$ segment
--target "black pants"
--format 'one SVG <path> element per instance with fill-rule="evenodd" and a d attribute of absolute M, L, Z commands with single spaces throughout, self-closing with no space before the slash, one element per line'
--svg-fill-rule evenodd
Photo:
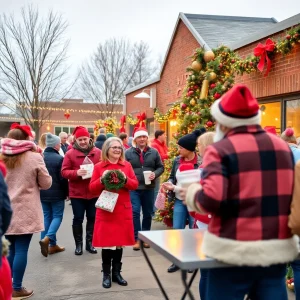
<path fill-rule="evenodd" d="M 81 199 L 71 198 L 72 207 L 73 213 L 73 225 L 82 225 L 84 218 L 85 213 L 86 213 L 86 217 L 88 222 L 94 223 L 95 221 L 95 217 L 96 211 L 95 204 L 97 200 L 97 198 L 91 199 L 92 200 Z"/>

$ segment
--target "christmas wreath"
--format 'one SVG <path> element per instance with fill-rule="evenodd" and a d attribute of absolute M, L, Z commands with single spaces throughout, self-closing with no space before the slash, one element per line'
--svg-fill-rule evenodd
<path fill-rule="evenodd" d="M 124 187 L 124 186 L 126 182 L 126 178 L 122 172 L 118 170 L 112 170 L 105 172 L 105 173 L 101 180 L 107 190 L 118 190 Z"/>

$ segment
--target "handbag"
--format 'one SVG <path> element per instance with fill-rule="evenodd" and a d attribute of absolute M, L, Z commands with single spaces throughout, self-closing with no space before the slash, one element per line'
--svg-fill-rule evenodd
<path fill-rule="evenodd" d="M 98 199 L 95 205 L 95 207 L 112 213 L 114 210 L 119 195 L 120 194 L 111 192 L 104 190 L 103 190 Z"/>
<path fill-rule="evenodd" d="M 163 186 L 161 186 L 156 198 L 155 203 L 155 207 L 160 210 L 166 209 L 165 208 L 166 196 L 166 192 L 164 191 Z"/>

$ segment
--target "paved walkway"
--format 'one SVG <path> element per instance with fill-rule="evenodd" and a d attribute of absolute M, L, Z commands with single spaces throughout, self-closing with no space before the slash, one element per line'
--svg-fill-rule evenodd
<path fill-rule="evenodd" d="M 58 234 L 59 245 L 64 245 L 67 251 L 45 258 L 41 255 L 38 242 L 39 240 L 39 235 L 35 235 L 31 244 L 27 270 L 25 274 L 24 286 L 34 290 L 35 294 L 31 299 L 44 300 L 60 299 L 63 300 L 71 299 L 78 300 L 107 300 L 111 299 L 118 300 L 143 300 L 164 299 L 142 255 L 141 251 L 133 251 L 132 248 L 126 248 L 124 252 L 123 265 L 123 270 L 122 274 L 129 284 L 125 288 L 113 283 L 111 290 L 102 288 L 101 258 L 100 254 L 94 255 L 90 254 L 85 251 L 82 256 L 74 256 L 74 244 L 71 227 L 72 221 L 72 212 L 71 207 L 67 202 L 63 223 Z M 171 263 L 151 249 L 147 249 L 154 265 L 171 299 L 180 299 L 183 289 L 180 277 L 180 272 L 169 274 L 165 271 Z M 196 299 L 200 299 L 198 289 L 199 273 L 194 282 L 192 289 Z M 166 229 L 162 224 L 153 223 L 153 229 Z M 288 300 L 295 300 L 294 296 L 291 292 Z"/>

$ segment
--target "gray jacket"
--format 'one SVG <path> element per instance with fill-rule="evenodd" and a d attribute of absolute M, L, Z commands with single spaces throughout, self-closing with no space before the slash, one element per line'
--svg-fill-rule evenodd
<path fill-rule="evenodd" d="M 157 150 L 148 146 L 147 151 L 143 154 L 144 158 L 144 162 L 142 166 L 137 148 L 131 146 L 125 153 L 125 157 L 128 162 L 132 165 L 134 172 L 139 182 L 138 190 L 151 189 L 155 189 L 155 182 L 158 178 L 164 171 L 164 167 L 159 154 Z M 155 180 L 152 180 L 150 185 L 145 185 L 143 171 L 153 171 L 155 174 Z"/>

